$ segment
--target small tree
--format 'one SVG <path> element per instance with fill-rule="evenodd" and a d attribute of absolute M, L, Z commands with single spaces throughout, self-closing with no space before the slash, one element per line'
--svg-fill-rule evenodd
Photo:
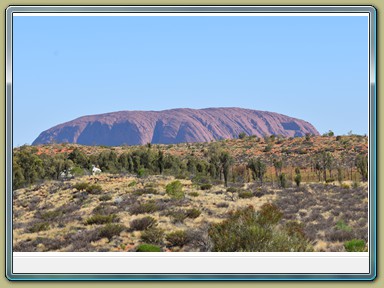
<path fill-rule="evenodd" d="M 252 171 L 254 179 L 259 179 L 261 183 L 262 186 L 263 184 L 263 179 L 267 169 L 265 164 L 262 162 L 261 162 L 260 158 L 253 158 L 255 159 L 251 159 L 248 163 L 248 165 L 247 167 Z"/>
<path fill-rule="evenodd" d="M 361 175 L 362 177 L 362 181 L 367 181 L 368 179 L 368 155 L 361 155 L 361 154 L 356 157 L 356 166 L 358 171 Z"/>
<path fill-rule="evenodd" d="M 300 186 L 301 180 L 302 179 L 301 174 L 296 174 L 295 178 L 294 179 L 295 182 L 298 188 Z"/>
<path fill-rule="evenodd" d="M 287 184 L 286 174 L 285 173 L 281 173 L 279 176 L 279 184 L 281 188 L 286 188 Z"/>
<path fill-rule="evenodd" d="M 240 134 L 239 132 L 238 138 L 240 139 L 244 139 L 246 137 L 246 133 L 245 132 L 241 132 Z"/>
<path fill-rule="evenodd" d="M 233 160 L 231 156 L 230 156 L 228 152 L 222 152 L 219 157 L 221 162 L 222 170 L 224 177 L 225 187 L 227 187 L 228 182 L 228 178 L 230 170 L 231 164 L 232 166 Z"/>

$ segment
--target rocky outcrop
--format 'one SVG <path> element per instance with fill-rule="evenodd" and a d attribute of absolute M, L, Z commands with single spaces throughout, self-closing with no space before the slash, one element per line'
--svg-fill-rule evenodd
<path fill-rule="evenodd" d="M 161 111 L 123 111 L 82 117 L 53 127 L 41 133 L 33 143 L 33 145 L 52 143 L 76 143 L 86 145 L 105 145 L 109 146 L 130 145 L 137 145 L 149 143 L 158 144 L 170 144 L 186 142 L 204 142 L 221 139 L 236 138 L 242 131 L 249 135 L 261 136 L 274 134 L 289 137 L 303 136 L 308 133 L 315 135 L 319 135 L 318 131 L 308 122 L 277 113 L 239 108 L 217 108 L 195 109 L 180 108 Z"/>

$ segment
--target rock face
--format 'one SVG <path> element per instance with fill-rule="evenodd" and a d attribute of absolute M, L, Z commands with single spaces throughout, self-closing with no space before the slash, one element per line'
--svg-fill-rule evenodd
<path fill-rule="evenodd" d="M 239 108 L 216 108 L 194 109 L 181 108 L 161 111 L 123 111 L 82 117 L 56 126 L 42 132 L 32 144 L 34 145 L 52 143 L 76 143 L 86 145 L 105 145 L 109 146 L 130 145 L 137 145 L 149 143 L 158 144 L 172 144 L 186 142 L 205 142 L 213 140 L 225 139 L 238 137 L 239 133 L 244 132 L 248 135 L 255 135 L 259 137 L 272 134 L 290 137 L 303 136 L 307 133 L 318 135 L 320 134 L 309 122 L 276 113 Z"/>

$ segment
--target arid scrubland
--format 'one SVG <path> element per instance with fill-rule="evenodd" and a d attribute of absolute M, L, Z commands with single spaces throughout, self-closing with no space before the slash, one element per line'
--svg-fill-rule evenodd
<path fill-rule="evenodd" d="M 368 189 L 366 170 L 367 138 L 362 136 L 308 137 L 287 139 L 274 136 L 262 138 L 252 137 L 208 143 L 190 143 L 174 145 L 153 145 L 113 147 L 84 146 L 68 144 L 55 144 L 39 146 L 25 146 L 14 149 L 13 176 L 13 247 L 15 252 L 28 251 L 61 251 L 65 252 L 88 251 L 118 251 L 122 252 L 151 251 L 177 252 L 252 251 L 367 251 L 368 225 Z M 95 165 L 102 169 L 102 174 L 91 175 L 91 165 Z"/>

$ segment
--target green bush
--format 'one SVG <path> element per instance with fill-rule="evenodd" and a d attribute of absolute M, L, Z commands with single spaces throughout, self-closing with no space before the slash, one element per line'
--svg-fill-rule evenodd
<path fill-rule="evenodd" d="M 238 193 L 239 198 L 248 199 L 246 198 L 251 198 L 255 195 L 250 191 L 242 191 Z"/>
<path fill-rule="evenodd" d="M 84 169 L 81 169 L 83 168 L 77 166 L 78 167 L 75 167 L 70 170 L 71 174 L 77 177 L 82 176 L 86 173 L 84 173 Z"/>
<path fill-rule="evenodd" d="M 162 252 L 162 250 L 159 246 L 148 244 L 142 244 L 137 247 L 136 252 Z"/>
<path fill-rule="evenodd" d="M 188 243 L 189 241 L 188 236 L 185 230 L 176 230 L 178 231 L 174 231 L 166 235 L 166 239 L 170 244 L 170 246 L 177 246 L 181 247 Z"/>
<path fill-rule="evenodd" d="M 343 183 L 341 184 L 341 188 L 346 189 L 350 189 L 350 185 Z"/>
<path fill-rule="evenodd" d="M 138 178 L 142 178 L 146 176 L 147 176 L 148 172 L 145 168 L 140 168 L 137 172 L 137 176 Z"/>
<path fill-rule="evenodd" d="M 234 187 L 228 187 L 226 190 L 227 192 L 234 193 L 238 191 L 238 189 Z"/>
<path fill-rule="evenodd" d="M 344 246 L 347 252 L 363 252 L 366 250 L 365 247 L 365 241 L 360 239 L 353 239 L 344 243 Z"/>
<path fill-rule="evenodd" d="M 157 223 L 156 219 L 150 216 L 148 216 L 141 218 L 132 220 L 130 223 L 130 228 L 133 230 L 141 231 L 151 227 Z"/>
<path fill-rule="evenodd" d="M 106 215 L 104 215 L 96 214 L 87 219 L 86 219 L 85 223 L 86 225 L 101 224 L 105 224 L 115 222 L 119 219 L 118 218 L 116 214 Z"/>
<path fill-rule="evenodd" d="M 183 199 L 185 196 L 183 190 L 183 186 L 181 182 L 177 180 L 176 180 L 167 185 L 166 186 L 166 192 L 171 198 L 179 200 L 179 199 Z"/>
<path fill-rule="evenodd" d="M 32 225 L 32 226 L 28 228 L 28 230 L 30 233 L 34 233 L 42 231 L 46 231 L 50 229 L 50 224 L 47 222 L 39 222 Z"/>
<path fill-rule="evenodd" d="M 343 220 L 339 220 L 336 224 L 336 228 L 339 230 L 345 231 L 348 232 L 352 232 L 352 228 L 347 225 Z"/>
<path fill-rule="evenodd" d="M 137 182 L 135 181 L 133 181 L 129 183 L 128 186 L 128 187 L 132 187 L 137 185 Z"/>
<path fill-rule="evenodd" d="M 271 143 L 269 144 L 265 147 L 264 152 L 270 152 L 272 149 L 273 145 Z"/>
<path fill-rule="evenodd" d="M 89 185 L 86 189 L 87 192 L 91 194 L 98 194 L 102 192 L 102 187 L 100 185 L 96 184 L 91 184 L 93 185 Z"/>
<path fill-rule="evenodd" d="M 168 215 L 172 218 L 172 222 L 175 223 L 183 223 L 183 222 L 188 216 L 186 212 L 186 211 L 179 209 L 180 210 L 170 211 Z"/>
<path fill-rule="evenodd" d="M 241 132 L 242 133 L 239 133 L 238 137 L 239 139 L 243 139 L 248 135 L 244 132 Z"/>
<path fill-rule="evenodd" d="M 77 183 L 72 187 L 79 191 L 82 191 L 87 189 L 89 185 L 88 183 L 84 182 L 79 182 L 81 183 Z"/>
<path fill-rule="evenodd" d="M 100 202 L 101 201 L 108 201 L 112 199 L 112 196 L 108 194 L 106 194 L 99 197 Z"/>
<path fill-rule="evenodd" d="M 274 204 L 270 203 L 266 203 L 261 206 L 259 211 L 258 214 L 258 223 L 264 226 L 267 225 L 276 225 L 281 219 L 283 215 L 283 214 L 279 208 Z"/>
<path fill-rule="evenodd" d="M 199 193 L 197 192 L 190 192 L 189 195 L 193 197 L 198 197 L 199 195 Z"/>
<path fill-rule="evenodd" d="M 208 190 L 212 188 L 212 184 L 202 184 L 200 187 L 201 190 Z"/>
<path fill-rule="evenodd" d="M 159 208 L 155 201 L 150 201 L 142 203 L 137 203 L 131 206 L 129 210 L 132 215 L 142 214 L 147 213 L 152 213 L 158 211 Z"/>
<path fill-rule="evenodd" d="M 281 219 L 281 214 L 272 204 L 268 204 L 262 210 L 262 212 L 256 213 L 252 206 L 233 212 L 228 219 L 221 223 L 212 224 L 208 231 L 209 236 L 213 243 L 213 251 L 220 252 L 308 252 L 313 250 L 307 239 L 295 233 L 295 229 L 283 228 L 277 225 L 277 219 Z"/>
<path fill-rule="evenodd" d="M 201 211 L 199 209 L 195 208 L 190 208 L 192 209 L 188 209 L 186 212 L 186 216 L 189 218 L 195 219 L 196 218 L 200 216 L 201 215 Z"/>
<path fill-rule="evenodd" d="M 63 214 L 63 212 L 58 210 L 55 210 L 51 211 L 47 211 L 40 214 L 39 217 L 40 218 L 47 221 L 51 221 L 56 218 L 61 217 Z"/>
<path fill-rule="evenodd" d="M 120 233 L 126 229 L 126 227 L 120 224 L 108 224 L 103 227 L 99 229 L 99 237 L 102 238 L 108 238 L 108 240 L 111 240 L 113 236 L 117 236 L 121 234 Z"/>
<path fill-rule="evenodd" d="M 164 235 L 164 230 L 156 227 L 151 227 L 151 228 L 144 230 L 141 234 L 141 241 L 151 244 L 157 244 L 159 245 L 163 243 Z"/>
<path fill-rule="evenodd" d="M 138 189 L 133 192 L 133 194 L 138 196 L 146 194 L 158 194 L 158 192 L 155 188 L 149 187 L 148 188 Z"/>

